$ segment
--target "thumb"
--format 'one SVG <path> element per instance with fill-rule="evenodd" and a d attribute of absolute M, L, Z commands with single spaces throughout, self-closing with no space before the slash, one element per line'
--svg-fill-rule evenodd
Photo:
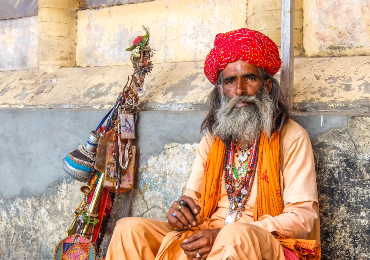
<path fill-rule="evenodd" d="M 202 236 L 203 238 L 203 233 L 202 231 L 198 231 L 198 232 L 190 236 L 186 239 L 185 239 L 183 243 L 184 243 L 184 244 L 193 242 L 201 238 Z"/>

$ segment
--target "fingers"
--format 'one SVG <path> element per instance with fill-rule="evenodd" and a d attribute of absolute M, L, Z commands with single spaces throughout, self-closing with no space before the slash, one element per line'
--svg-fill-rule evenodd
<path fill-rule="evenodd" d="M 206 247 L 201 249 L 193 251 L 185 251 L 184 249 L 184 253 L 191 259 L 198 259 L 196 260 L 203 259 L 207 259 L 209 254 L 211 250 L 211 247 Z M 201 257 L 196 257 L 197 255 L 197 251 Z"/>
<path fill-rule="evenodd" d="M 182 206 L 180 211 L 184 217 L 185 217 L 189 224 L 191 224 L 191 226 L 197 226 L 197 223 L 196 219 L 191 211 L 188 207 Z M 175 202 L 174 205 L 176 205 L 176 209 L 179 204 L 177 203 L 179 202 Z"/>
<path fill-rule="evenodd" d="M 189 222 L 188 220 L 181 211 L 176 210 L 176 218 L 183 224 L 185 228 L 192 228 L 192 226 Z"/>
<path fill-rule="evenodd" d="M 174 211 L 171 207 L 169 211 L 167 214 L 167 216 L 168 222 L 171 227 L 181 229 L 181 230 L 186 228 L 181 221 L 178 220 L 177 217 L 172 216 L 172 214 L 173 214 L 175 210 Z"/>
<path fill-rule="evenodd" d="M 184 242 L 184 244 L 190 243 L 195 241 L 198 240 L 204 236 L 204 232 L 201 230 L 196 233 L 188 237 Z"/>
<path fill-rule="evenodd" d="M 189 197 L 185 196 L 181 196 L 178 201 L 183 200 L 189 205 L 189 207 L 194 215 L 195 217 L 200 211 L 200 207 L 196 205 L 193 199 Z"/>
<path fill-rule="evenodd" d="M 206 239 L 202 239 L 203 237 L 203 233 L 204 232 L 200 231 L 195 234 L 191 235 L 188 239 L 184 240 L 183 244 L 180 245 L 184 251 L 188 251 L 191 252 L 199 249 L 203 247 L 207 246 L 207 241 Z"/>

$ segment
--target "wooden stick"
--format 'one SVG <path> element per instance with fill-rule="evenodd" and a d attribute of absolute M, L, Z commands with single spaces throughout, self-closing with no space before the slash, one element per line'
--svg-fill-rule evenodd
<path fill-rule="evenodd" d="M 295 4 L 295 0 L 282 0 L 282 8 L 281 31 L 281 45 L 282 63 L 280 84 L 281 86 L 281 90 L 284 102 L 288 106 L 289 110 L 293 108 L 293 99 L 294 77 L 294 26 Z"/>

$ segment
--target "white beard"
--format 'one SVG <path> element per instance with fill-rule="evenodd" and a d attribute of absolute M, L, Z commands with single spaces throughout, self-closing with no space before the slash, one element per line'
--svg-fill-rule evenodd
<path fill-rule="evenodd" d="M 254 96 L 237 96 L 231 99 L 229 99 L 223 96 L 221 99 L 221 107 L 216 113 L 216 121 L 214 133 L 224 141 L 229 140 L 228 138 L 245 140 L 248 142 L 252 142 L 260 136 L 261 132 L 264 132 L 270 138 L 273 124 L 272 120 L 275 110 L 274 104 L 264 88 Z M 250 104 L 244 107 L 235 107 L 235 105 L 238 101 L 249 102 Z"/>

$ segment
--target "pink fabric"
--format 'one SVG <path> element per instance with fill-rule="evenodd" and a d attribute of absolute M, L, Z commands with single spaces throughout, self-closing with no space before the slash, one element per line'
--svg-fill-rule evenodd
<path fill-rule="evenodd" d="M 283 250 L 284 248 L 284 255 L 286 260 L 299 260 L 299 258 L 290 250 L 284 247 Z"/>
<path fill-rule="evenodd" d="M 263 34 L 257 31 L 246 29 L 248 28 L 241 28 L 243 29 L 235 30 L 230 32 L 217 34 L 215 40 L 214 47 L 207 56 L 205 62 L 204 73 L 211 83 L 215 85 L 217 81 L 219 73 L 224 69 L 228 63 L 234 62 L 240 59 L 251 64 L 262 68 L 272 76 L 274 76 L 279 70 L 281 66 L 281 61 L 278 49 L 275 43 L 269 38 Z"/>

